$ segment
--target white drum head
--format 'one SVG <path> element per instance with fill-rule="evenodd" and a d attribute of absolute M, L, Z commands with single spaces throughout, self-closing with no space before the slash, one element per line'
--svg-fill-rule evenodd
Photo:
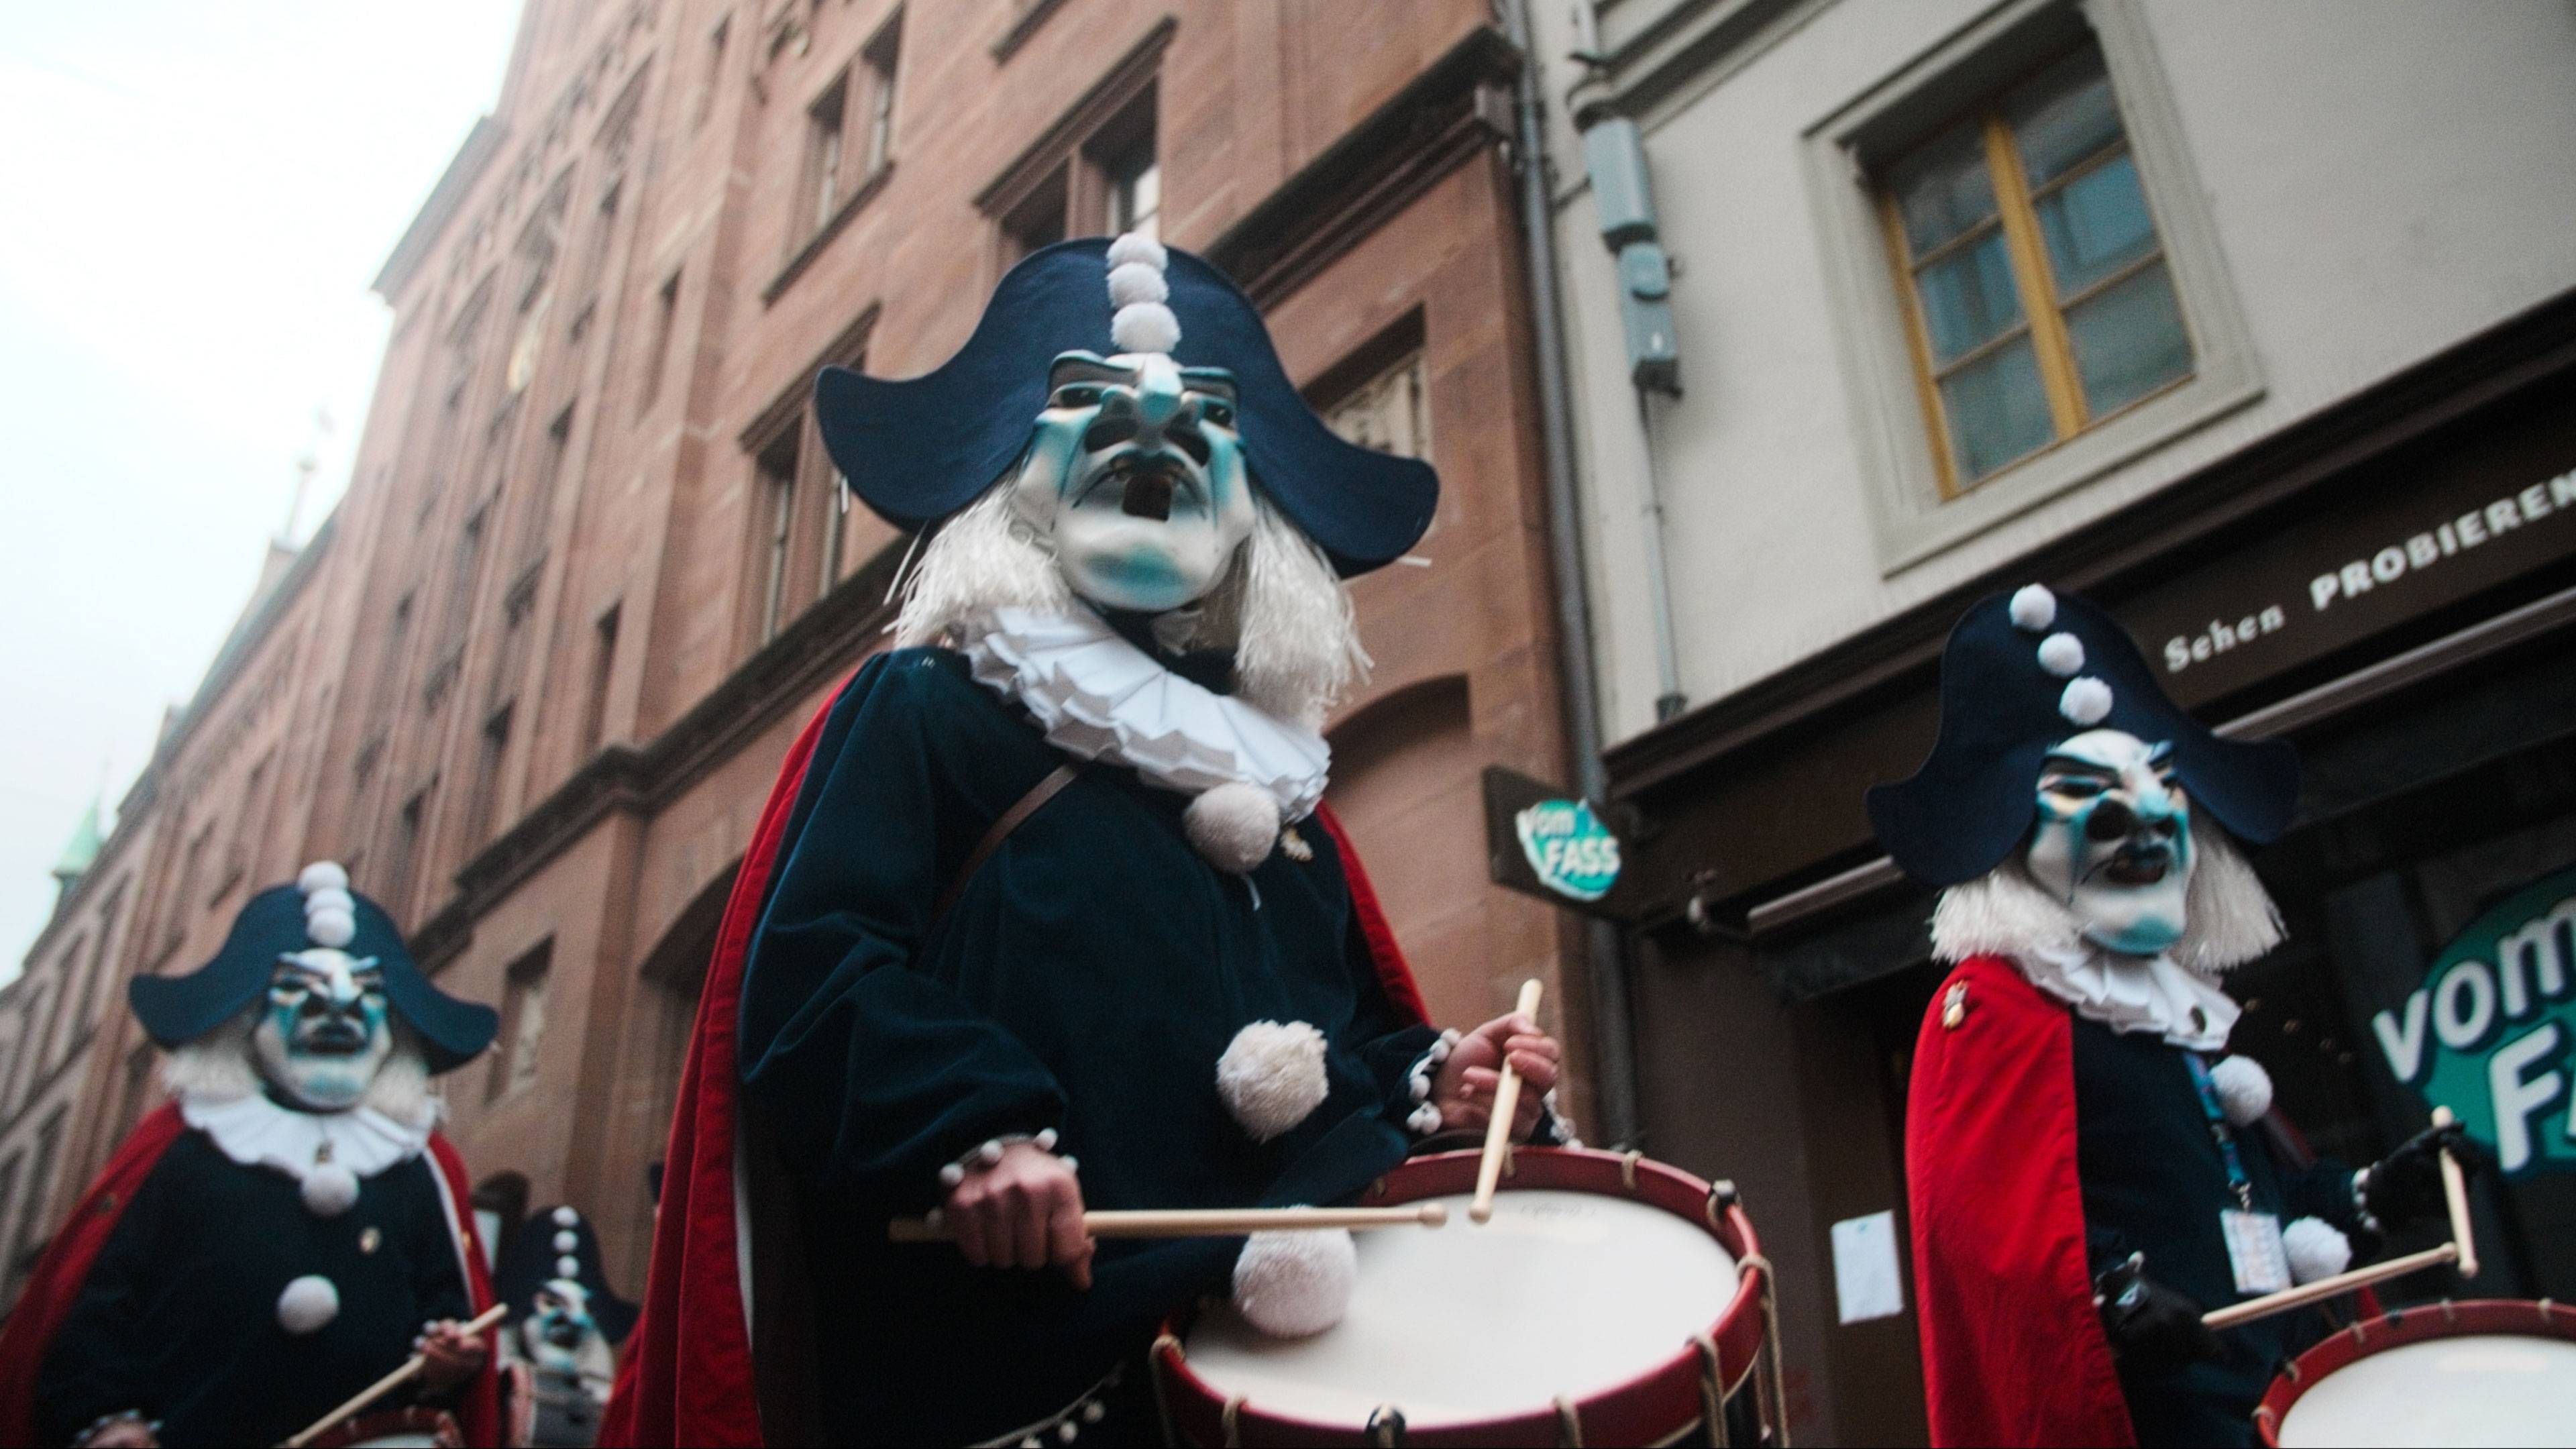
<path fill-rule="evenodd" d="M 2576 1342 L 2539 1336 L 2476 1334 L 2426 1340 L 2370 1354 L 2316 1381 L 2289 1406 L 2276 1435 L 2284 1449 L 2347 1445 L 2446 1446 L 2576 1446 Z"/>
<path fill-rule="evenodd" d="M 1738 1264 L 1720 1243 L 1690 1221 L 1634 1201 L 1580 1192 L 1529 1189 L 1498 1194 L 1492 1221 L 1480 1226 L 1467 1219 L 1467 1195 L 1436 1198 L 1451 1210 L 1445 1227 L 1358 1233 L 1358 1283 L 1346 1319 L 1333 1330 L 1302 1340 L 1268 1339 L 1223 1306 L 1204 1314 L 1184 1345 L 1187 1363 L 1215 1392 L 1279 1414 L 1358 1427 L 1383 1405 L 1394 1405 L 1416 1429 L 1546 1407 L 1559 1395 L 1579 1400 L 1641 1377 L 1709 1330 L 1737 1293 Z"/>

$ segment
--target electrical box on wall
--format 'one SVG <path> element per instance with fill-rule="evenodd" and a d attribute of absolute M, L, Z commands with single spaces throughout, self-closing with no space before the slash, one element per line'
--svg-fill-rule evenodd
<path fill-rule="evenodd" d="M 1616 258 L 1622 318 L 1633 385 L 1641 389 L 1679 396 L 1677 336 L 1669 299 L 1671 261 L 1661 245 L 1641 133 L 1632 119 L 1612 116 L 1594 124 L 1583 132 L 1586 165 L 1601 235 Z"/>

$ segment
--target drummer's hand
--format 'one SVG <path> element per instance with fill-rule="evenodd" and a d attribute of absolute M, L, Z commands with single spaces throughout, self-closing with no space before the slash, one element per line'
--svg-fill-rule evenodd
<path fill-rule="evenodd" d="M 1500 1078 L 1500 1067 L 1506 1058 L 1523 1081 L 1511 1130 L 1515 1140 L 1525 1139 L 1537 1129 L 1543 1095 L 1557 1084 L 1562 1049 L 1530 1017 L 1516 1013 L 1487 1022 L 1459 1040 L 1433 1082 L 1432 1100 L 1440 1111 L 1443 1130 L 1481 1131 L 1487 1126 Z"/>
<path fill-rule="evenodd" d="M 151 1422 L 145 1419 L 140 1412 L 130 1412 L 106 1419 L 73 1441 L 84 1449 L 156 1449 L 159 1443 Z"/>
<path fill-rule="evenodd" d="M 481 1336 L 466 1334 L 456 1320 L 438 1320 L 426 1325 L 415 1349 L 425 1360 L 419 1376 L 424 1394 L 434 1396 L 454 1387 L 479 1372 L 487 1351 Z"/>
<path fill-rule="evenodd" d="M 2171 1371 L 2199 1359 L 2217 1356 L 2223 1349 L 2214 1332 L 2204 1324 L 2201 1306 L 2191 1298 L 2144 1275 L 2142 1255 L 2135 1255 L 2097 1277 L 2095 1287 L 2097 1311 L 2113 1354 L 2125 1367 L 2148 1372 Z"/>
<path fill-rule="evenodd" d="M 958 1247 L 968 1262 L 980 1267 L 1029 1268 L 1057 1266 L 1078 1289 L 1090 1288 L 1094 1244 L 1084 1231 L 1084 1206 L 1078 1179 L 1063 1159 L 1029 1141 L 1007 1145 L 998 1164 L 969 1175 L 950 1192 L 942 1208 L 943 1218 L 953 1229 Z"/>
<path fill-rule="evenodd" d="M 2360 1196 L 2372 1216 L 2391 1229 L 2424 1219 L 2440 1217 L 2447 1212 L 2447 1197 L 2439 1166 L 2442 1153 L 2449 1152 L 2462 1168 L 2464 1181 L 2475 1181 L 2490 1161 L 2483 1147 L 2468 1137 L 2463 1125 L 2456 1122 L 2422 1131 L 2366 1170 L 2360 1184 Z"/>

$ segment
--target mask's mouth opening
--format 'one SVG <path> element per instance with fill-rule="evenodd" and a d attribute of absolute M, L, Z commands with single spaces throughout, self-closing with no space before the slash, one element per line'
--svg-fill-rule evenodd
<path fill-rule="evenodd" d="M 577 1347 L 583 1336 L 582 1325 L 573 1319 L 557 1314 L 544 1324 L 541 1331 L 544 1338 L 554 1346 L 567 1349 Z"/>
<path fill-rule="evenodd" d="M 1121 512 L 1128 516 L 1167 523 L 1184 490 L 1198 487 L 1183 459 L 1170 453 L 1133 451 L 1117 456 L 1100 469 L 1080 492 L 1085 498 L 1098 489 L 1117 488 Z"/>
<path fill-rule="evenodd" d="M 1157 471 L 1150 473 L 1138 472 L 1129 476 L 1125 483 L 1121 507 L 1124 514 L 1160 522 L 1169 521 L 1174 491 L 1173 481 L 1167 474 Z"/>
<path fill-rule="evenodd" d="M 2132 842 L 2121 847 L 2098 871 L 2099 878 L 2111 884 L 2126 887 L 2139 887 L 2157 884 L 2166 878 L 2173 866 L 2173 851 L 2164 843 L 2146 843 Z"/>
<path fill-rule="evenodd" d="M 362 1026 L 350 1019 L 334 1017 L 302 1028 L 297 1034 L 295 1045 L 298 1051 L 308 1055 L 338 1057 L 361 1055 L 368 1047 L 368 1035 Z"/>

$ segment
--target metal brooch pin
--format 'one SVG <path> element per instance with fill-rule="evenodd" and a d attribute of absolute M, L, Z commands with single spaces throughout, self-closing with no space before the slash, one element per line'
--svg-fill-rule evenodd
<path fill-rule="evenodd" d="M 1958 981 L 1948 988 L 1945 998 L 1942 1016 L 1943 1027 L 1947 1030 L 1956 1030 L 1965 1020 L 1968 983 Z"/>
<path fill-rule="evenodd" d="M 1314 855 L 1313 848 L 1300 834 L 1294 825 L 1283 828 L 1280 840 L 1280 849 L 1291 859 L 1300 863 L 1312 862 Z"/>

